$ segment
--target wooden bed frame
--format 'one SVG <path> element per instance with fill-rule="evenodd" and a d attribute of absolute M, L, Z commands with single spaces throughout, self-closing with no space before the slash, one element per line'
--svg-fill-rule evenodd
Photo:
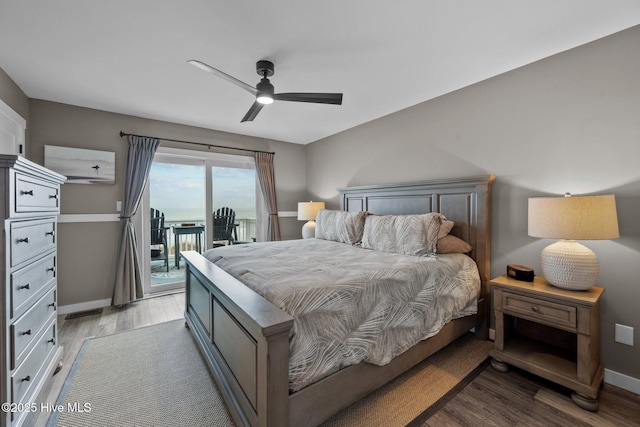
<path fill-rule="evenodd" d="M 436 335 L 419 343 L 384 366 L 377 366 L 364 362 L 347 367 L 296 392 L 289 394 L 288 379 L 289 335 L 294 319 L 196 252 L 182 252 L 186 264 L 186 293 L 185 318 L 213 374 L 215 380 L 237 424 L 243 426 L 280 427 L 285 426 L 316 425 L 394 378 L 474 328 L 477 336 L 484 339 L 488 338 L 491 185 L 495 177 L 491 175 L 464 179 L 447 179 L 397 184 L 340 188 L 341 209 L 351 211 L 368 211 L 375 214 L 408 214 L 440 212 L 456 223 L 451 233 L 473 245 L 471 256 L 477 261 L 482 283 L 478 306 L 478 314 L 451 321 Z"/>

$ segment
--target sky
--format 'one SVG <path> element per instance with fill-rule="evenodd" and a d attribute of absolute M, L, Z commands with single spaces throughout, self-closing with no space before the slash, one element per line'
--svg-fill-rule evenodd
<path fill-rule="evenodd" d="M 167 221 L 185 221 L 189 220 L 200 221 L 204 220 L 205 204 L 204 195 L 205 189 L 204 166 L 184 165 L 154 162 L 150 172 L 150 206 L 163 212 Z M 237 214 L 249 215 L 252 211 L 255 219 L 255 170 L 247 169 L 213 167 L 213 193 L 214 209 L 224 206 L 228 206 L 235 210 Z"/>

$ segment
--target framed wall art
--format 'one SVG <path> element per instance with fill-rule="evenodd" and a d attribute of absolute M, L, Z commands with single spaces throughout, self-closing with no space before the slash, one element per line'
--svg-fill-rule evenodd
<path fill-rule="evenodd" d="M 45 145 L 45 162 L 44 166 L 67 177 L 67 183 L 88 184 L 94 184 L 98 183 L 107 184 L 115 184 L 115 152 L 84 149 Z"/>

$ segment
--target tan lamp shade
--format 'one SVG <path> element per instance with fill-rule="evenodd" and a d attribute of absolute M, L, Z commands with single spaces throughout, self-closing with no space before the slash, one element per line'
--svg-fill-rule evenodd
<path fill-rule="evenodd" d="M 554 197 L 530 198 L 528 206 L 528 235 L 533 237 L 572 240 L 605 240 L 619 238 L 619 232 L 615 199 L 615 195 L 598 195 L 590 196 Z"/>
<path fill-rule="evenodd" d="M 530 198 L 528 205 L 528 235 L 533 237 L 562 239 L 546 247 L 542 252 L 540 258 L 542 273 L 550 284 L 562 288 L 572 290 L 586 290 L 596 284 L 600 269 L 597 258 L 592 250 L 577 242 L 576 240 L 602 240 L 618 238 L 619 232 L 615 199 L 615 195 L 599 195 L 595 196 L 558 197 L 550 198 Z"/>
<path fill-rule="evenodd" d="M 311 202 L 298 202 L 298 210 L 297 219 L 300 220 L 306 220 L 306 221 L 310 220 L 315 221 L 318 211 L 325 208 L 325 202 L 315 202 L 309 201 Z"/>

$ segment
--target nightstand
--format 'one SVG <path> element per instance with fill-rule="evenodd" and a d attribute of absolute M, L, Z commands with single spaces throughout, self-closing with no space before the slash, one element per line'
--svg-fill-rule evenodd
<path fill-rule="evenodd" d="M 598 393 L 603 377 L 604 368 L 600 361 L 599 346 L 599 301 L 605 289 L 595 286 L 586 291 L 571 291 L 551 286 L 543 277 L 535 277 L 534 282 L 519 281 L 504 275 L 491 280 L 495 320 L 495 348 L 491 351 L 492 365 L 498 371 L 506 372 L 510 364 L 573 390 L 571 398 L 575 404 L 584 409 L 594 411 L 598 409 Z"/>

